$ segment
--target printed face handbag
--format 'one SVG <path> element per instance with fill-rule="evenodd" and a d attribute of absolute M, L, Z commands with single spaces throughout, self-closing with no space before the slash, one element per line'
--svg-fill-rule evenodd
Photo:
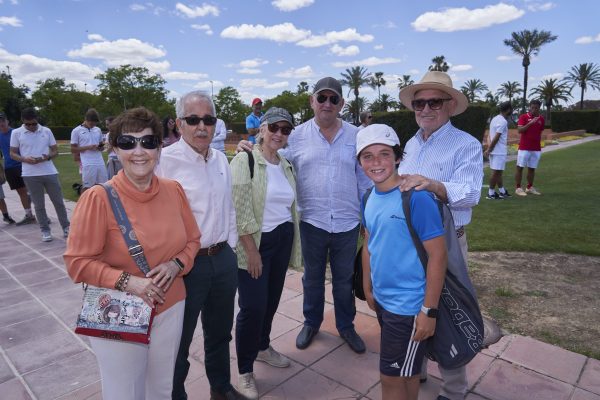
<path fill-rule="evenodd" d="M 147 304 L 139 297 L 129 293 L 113 289 L 99 288 L 84 284 L 84 293 L 82 309 L 77 320 L 75 332 L 84 335 L 109 339 L 149 344 L 150 340 L 150 333 L 155 310 Z M 120 228 L 130 253 L 139 269 L 146 275 L 150 270 L 142 248 L 136 237 L 117 193 L 108 183 L 102 184 L 108 195 L 114 215 Z"/>

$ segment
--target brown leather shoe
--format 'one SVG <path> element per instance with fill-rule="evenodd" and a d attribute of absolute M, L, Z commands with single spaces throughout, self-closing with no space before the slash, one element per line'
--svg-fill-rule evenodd
<path fill-rule="evenodd" d="M 211 389 L 210 394 L 210 400 L 249 400 L 248 398 L 244 396 L 240 393 L 234 388 L 232 386 L 232 389 L 224 393 L 217 392 Z"/>

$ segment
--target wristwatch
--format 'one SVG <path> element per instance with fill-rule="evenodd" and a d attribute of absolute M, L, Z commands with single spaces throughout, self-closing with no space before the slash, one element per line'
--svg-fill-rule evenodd
<path fill-rule="evenodd" d="M 424 306 L 424 304 L 421 308 L 421 312 L 423 312 L 427 317 L 436 319 L 438 315 L 438 309 L 436 308 L 430 308 Z"/>
<path fill-rule="evenodd" d="M 172 261 L 177 265 L 181 273 L 184 269 L 184 265 L 179 258 L 174 258 Z"/>

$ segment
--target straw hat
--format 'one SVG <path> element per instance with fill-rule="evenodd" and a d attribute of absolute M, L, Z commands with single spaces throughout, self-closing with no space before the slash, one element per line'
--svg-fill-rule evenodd
<path fill-rule="evenodd" d="M 468 105 L 468 100 L 462 92 L 453 88 L 452 81 L 449 75 L 440 71 L 428 71 L 423 77 L 419 83 L 407 86 L 400 91 L 399 97 L 402 104 L 412 111 L 413 109 L 411 102 L 414 98 L 415 93 L 422 90 L 431 89 L 439 90 L 445 92 L 455 100 L 457 104 L 452 116 L 460 114 L 465 111 Z"/>

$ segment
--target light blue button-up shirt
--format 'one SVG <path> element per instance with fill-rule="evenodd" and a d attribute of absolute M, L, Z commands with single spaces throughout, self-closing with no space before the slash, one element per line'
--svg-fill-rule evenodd
<path fill-rule="evenodd" d="M 289 137 L 287 148 L 282 151 L 282 155 L 292 163 L 297 177 L 297 202 L 301 220 L 326 231 L 332 233 L 346 232 L 354 228 L 360 221 L 360 198 L 372 183 L 365 175 L 356 158 L 356 139 L 357 127 L 344 122 L 331 143 L 324 137 L 315 121 L 311 119 L 295 128 Z"/>
<path fill-rule="evenodd" d="M 405 155 L 399 167 L 399 174 L 418 174 L 441 182 L 446 188 L 449 206 L 453 216 L 456 228 L 465 225 L 471 221 L 472 207 L 478 204 L 480 198 L 483 179 L 483 159 L 481 145 L 473 136 L 454 127 L 450 121 L 434 132 L 425 142 L 420 129 L 405 145 Z"/>

